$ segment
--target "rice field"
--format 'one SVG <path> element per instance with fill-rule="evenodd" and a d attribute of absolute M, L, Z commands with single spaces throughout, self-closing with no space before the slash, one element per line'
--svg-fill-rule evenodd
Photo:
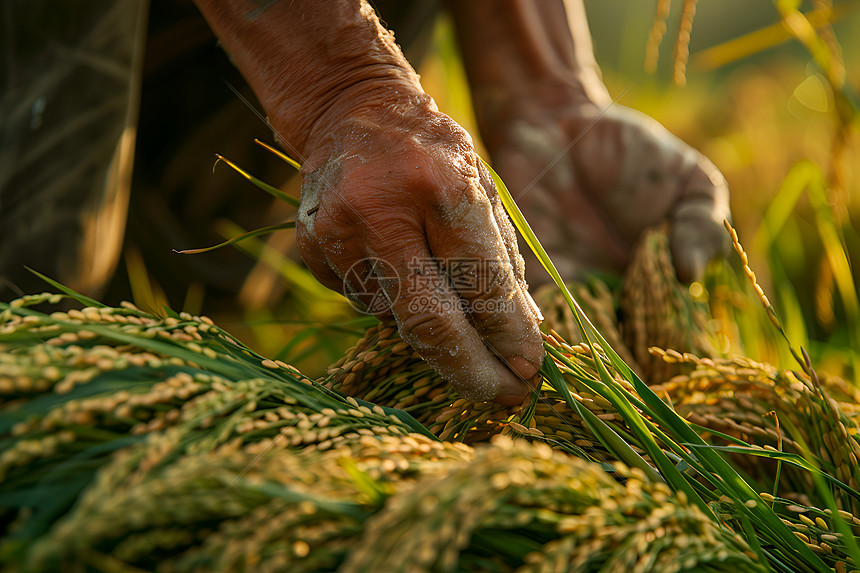
<path fill-rule="evenodd" d="M 535 295 L 546 315 L 544 342 L 547 353 L 539 386 L 521 405 L 509 407 L 463 400 L 388 325 L 364 318 L 343 328 L 361 333 L 349 351 L 319 347 L 332 325 L 314 325 L 286 341 L 282 352 L 263 355 L 204 315 L 128 303 L 110 307 L 46 279 L 51 291 L 0 303 L 0 565 L 3 571 L 171 571 L 638 572 L 705 571 L 860 572 L 860 391 L 855 384 L 860 323 L 852 257 L 856 238 L 848 215 L 850 139 L 858 106 L 828 27 L 805 25 L 792 1 L 776 3 L 787 34 L 807 47 L 831 98 L 834 136 L 828 165 L 804 159 L 790 166 L 762 218 L 759 232 L 728 227 L 736 250 L 729 262 L 713 265 L 704 283 L 687 286 L 676 282 L 664 228 L 653 229 L 641 238 L 625 278 L 565 285 L 500 182 L 496 181 L 513 221 L 557 283 Z M 818 250 L 802 249 L 819 305 L 809 321 L 809 301 L 785 279 L 793 273 L 785 246 L 801 235 Z M 311 353 L 333 357 L 324 372 L 307 375 L 295 366 Z M 672 73 L 681 75 L 700 61 L 681 44 Z M 280 190 L 245 174 L 252 183 L 289 202 Z M 695 4 L 683 2 L 687 42 Z"/>
<path fill-rule="evenodd" d="M 790 371 L 719 352 L 705 306 L 675 282 L 664 231 L 657 229 L 643 239 L 628 278 L 650 295 L 647 315 L 625 315 L 612 309 L 643 306 L 627 285 L 613 291 L 596 283 L 574 287 L 594 317 L 628 316 L 615 326 L 600 320 L 602 336 L 577 309 L 558 301 L 548 320 L 542 384 L 522 405 L 508 408 L 460 399 L 387 324 L 377 324 L 320 379 L 309 378 L 288 364 L 260 356 L 205 317 L 173 312 L 159 318 L 128 303 L 114 309 L 63 289 L 0 304 L 0 523 L 4 523 L 0 560 L 9 571 L 623 571 L 851 571 L 857 568 L 860 503 L 858 476 L 860 392 L 841 379 L 819 375 L 810 367 Z M 674 342 L 677 348 L 644 348 L 649 339 Z M 614 347 L 631 358 L 629 367 Z"/>

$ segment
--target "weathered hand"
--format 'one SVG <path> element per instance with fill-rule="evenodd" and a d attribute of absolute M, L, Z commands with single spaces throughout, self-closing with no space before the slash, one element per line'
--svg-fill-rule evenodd
<path fill-rule="evenodd" d="M 708 262 L 728 246 L 722 222 L 730 216 L 728 187 L 721 173 L 709 160 L 677 138 L 650 117 L 615 104 L 603 110 L 592 104 L 579 104 L 563 106 L 520 105 L 484 136 L 493 162 L 564 278 L 573 279 L 590 270 L 621 272 L 627 263 L 632 245 L 643 230 L 667 220 L 671 225 L 671 247 L 678 278 L 686 282 L 700 279 Z M 548 280 L 539 265 L 526 256 L 529 282 L 534 286 Z"/>
<path fill-rule="evenodd" d="M 529 391 L 526 381 L 537 373 L 544 356 L 538 311 L 523 282 L 523 265 L 512 228 L 488 174 L 476 156 L 469 136 L 452 120 L 439 112 L 420 86 L 417 75 L 365 0 L 297 0 L 263 5 L 251 0 L 194 0 L 261 102 L 280 141 L 303 162 L 303 182 L 297 228 L 298 248 L 312 272 L 328 287 L 341 291 L 345 283 L 354 298 L 381 293 L 403 336 L 463 397 L 517 404 Z"/>
<path fill-rule="evenodd" d="M 470 137 L 452 119 L 438 112 L 431 98 L 380 82 L 381 87 L 341 101 L 316 122 L 305 147 L 311 152 L 303 166 L 303 183 L 297 230 L 299 251 L 315 276 L 328 287 L 342 292 L 345 284 L 353 298 L 368 303 L 381 291 L 404 339 L 465 397 L 518 404 L 529 389 L 515 374 L 526 380 L 538 372 L 544 353 L 538 327 L 540 316 L 523 280 L 523 262 L 517 248 L 514 232 L 487 172 L 475 154 Z"/>
<path fill-rule="evenodd" d="M 714 165 L 648 117 L 612 103 L 595 62 L 583 0 L 472 0 L 450 3 L 472 91 L 479 129 L 495 165 L 564 277 L 571 280 L 590 270 L 623 271 L 632 245 L 642 230 L 667 220 L 672 226 L 672 248 L 678 277 L 686 282 L 700 277 L 708 261 L 728 243 L 721 223 L 729 214 L 727 183 Z M 528 279 L 533 286 L 548 279 L 526 252 Z"/>

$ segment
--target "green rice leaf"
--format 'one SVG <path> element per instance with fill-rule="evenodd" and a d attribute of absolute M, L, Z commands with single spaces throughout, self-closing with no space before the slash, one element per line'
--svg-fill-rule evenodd
<path fill-rule="evenodd" d="M 241 175 L 257 187 L 265 191 L 271 195 L 295 207 L 299 207 L 299 200 L 285 193 L 279 189 L 253 176 L 219 154 L 215 154 L 217 159 L 215 165 L 217 166 L 218 162 L 224 162 Z"/>
<path fill-rule="evenodd" d="M 293 229 L 296 225 L 296 221 L 288 221 L 283 223 L 272 225 L 244 233 L 213 246 L 203 248 L 180 250 L 173 250 L 179 254 L 197 254 L 206 252 L 234 244 L 240 241 L 254 237 L 268 234 L 285 229 Z"/>
<path fill-rule="evenodd" d="M 49 284 L 72 298 L 81 304 L 99 308 L 105 308 L 108 306 L 78 292 L 48 277 L 29 267 L 25 267 L 29 271 Z"/>
<path fill-rule="evenodd" d="M 823 471 L 808 460 L 797 454 L 750 447 L 699 445 L 698 444 L 684 444 L 695 449 L 700 449 L 704 448 L 732 453 L 762 457 L 787 463 L 806 470 L 825 479 L 829 482 L 843 490 L 856 499 L 860 501 L 860 492 L 852 488 L 848 485 Z"/>
<path fill-rule="evenodd" d="M 664 481 L 660 474 L 637 453 L 607 424 L 573 398 L 554 361 L 546 358 L 542 367 L 542 372 L 555 390 L 580 417 L 608 451 L 630 467 L 640 468 L 652 481 Z M 553 349 L 548 346 L 548 350 Z"/>
<path fill-rule="evenodd" d="M 265 143 L 258 139 L 254 139 L 255 143 L 266 149 L 293 167 L 297 170 L 301 170 L 301 165 L 296 161 L 285 154 L 279 150 Z"/>

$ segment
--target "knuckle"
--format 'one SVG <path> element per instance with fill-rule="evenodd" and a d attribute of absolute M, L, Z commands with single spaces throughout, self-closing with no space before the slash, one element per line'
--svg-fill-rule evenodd
<path fill-rule="evenodd" d="M 355 227 L 344 221 L 342 217 L 332 214 L 327 210 L 320 209 L 315 213 L 314 230 L 318 243 L 324 248 L 329 245 L 351 241 L 354 237 L 355 233 Z"/>
<path fill-rule="evenodd" d="M 429 354 L 433 355 L 438 354 L 440 348 L 446 346 L 458 336 L 452 322 L 447 317 L 431 312 L 424 311 L 414 312 L 408 312 L 400 316 L 400 330 L 402 337 L 414 347 L 422 355 Z"/>
<path fill-rule="evenodd" d="M 485 276 L 480 289 L 461 289 L 461 296 L 469 300 L 476 301 L 501 301 L 508 298 L 509 290 L 503 282 L 492 276 Z"/>
<path fill-rule="evenodd" d="M 436 134 L 439 138 L 453 145 L 461 146 L 465 149 L 473 150 L 474 146 L 471 137 L 465 129 L 449 116 L 440 112 L 436 112 L 431 115 L 430 124 L 432 128 L 432 133 Z"/>
<path fill-rule="evenodd" d="M 349 208 L 351 212 L 351 218 L 356 219 L 358 224 L 362 224 L 370 219 L 377 220 L 383 215 L 395 209 L 389 197 L 379 189 L 375 187 L 365 187 L 363 186 L 350 189 L 348 194 Z"/>

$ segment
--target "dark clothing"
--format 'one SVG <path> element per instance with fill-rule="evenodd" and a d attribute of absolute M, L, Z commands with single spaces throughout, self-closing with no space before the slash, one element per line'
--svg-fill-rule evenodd
<path fill-rule="evenodd" d="M 5 56 L 1 73 L 3 111 L 0 115 L 0 300 L 45 289 L 45 284 L 24 269 L 24 264 L 89 294 L 115 301 L 131 296 L 124 268 L 113 276 L 123 249 L 142 253 L 147 270 L 175 305 L 181 303 L 191 282 L 205 285 L 209 303 L 233 300 L 256 261 L 232 247 L 194 256 L 180 256 L 171 250 L 207 246 L 222 241 L 225 220 L 249 230 L 285 219 L 288 210 L 223 166 L 212 176 L 215 152 L 223 155 L 262 179 L 280 186 L 295 172 L 254 144 L 254 138 L 272 142 L 271 130 L 243 99 L 260 111 L 256 100 L 222 50 L 197 9 L 188 0 L 160 0 L 147 7 L 145 0 L 107 0 L 65 3 L 21 1 L 6 4 L 3 23 Z M 415 63 L 428 46 L 437 2 L 372 2 L 386 25 L 393 29 L 407 56 Z M 288 251 L 291 238 L 279 246 Z"/>

